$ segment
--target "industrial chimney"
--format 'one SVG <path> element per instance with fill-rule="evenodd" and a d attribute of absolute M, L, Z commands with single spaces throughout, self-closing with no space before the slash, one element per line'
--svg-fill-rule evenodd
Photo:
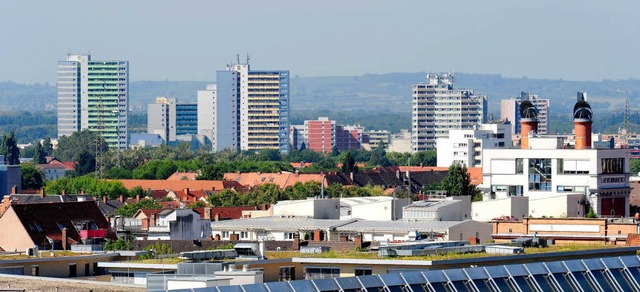
<path fill-rule="evenodd" d="M 593 115 L 592 110 L 589 104 L 586 100 L 586 94 L 581 98 L 580 94 L 578 94 L 578 100 L 574 107 L 573 112 L 574 120 L 575 142 L 575 149 L 591 149 L 592 140 L 592 117 Z"/>
<path fill-rule="evenodd" d="M 533 134 L 537 131 L 538 123 L 537 114 L 538 116 L 538 110 L 531 102 L 527 100 L 523 100 L 520 104 L 520 122 L 521 130 L 520 134 L 521 142 L 521 149 L 529 149 L 529 135 Z"/>

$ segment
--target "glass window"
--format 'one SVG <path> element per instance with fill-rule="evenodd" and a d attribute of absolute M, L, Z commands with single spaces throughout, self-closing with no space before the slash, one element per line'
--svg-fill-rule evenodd
<path fill-rule="evenodd" d="M 521 158 L 517 158 L 516 161 L 516 174 L 523 174 L 523 159 Z"/>
<path fill-rule="evenodd" d="M 601 161 L 601 169 L 602 169 L 601 173 L 604 174 L 620 174 L 624 173 L 624 158 L 603 158 Z"/>
<path fill-rule="evenodd" d="M 529 190 L 536 191 L 551 191 L 552 180 L 551 171 L 551 159 L 545 159 L 533 158 L 529 160 Z"/>
<path fill-rule="evenodd" d="M 280 267 L 279 270 L 279 281 L 288 281 L 295 280 L 295 267 L 289 266 L 287 267 Z"/>
<path fill-rule="evenodd" d="M 319 279 L 332 278 L 339 277 L 340 275 L 340 269 L 338 268 L 315 267 L 307 267 L 309 268 L 305 268 L 306 274 L 306 279 Z"/>

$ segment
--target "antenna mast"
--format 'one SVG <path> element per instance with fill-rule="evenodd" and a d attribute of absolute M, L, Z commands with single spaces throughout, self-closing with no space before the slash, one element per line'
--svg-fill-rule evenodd
<path fill-rule="evenodd" d="M 629 98 L 627 97 L 625 102 L 624 111 L 624 119 L 623 123 L 624 131 L 623 135 L 625 144 L 628 146 L 629 140 L 629 123 L 630 109 Z"/>

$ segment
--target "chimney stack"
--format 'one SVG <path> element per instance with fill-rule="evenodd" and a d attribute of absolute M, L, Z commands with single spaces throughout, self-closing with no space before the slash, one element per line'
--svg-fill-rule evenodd
<path fill-rule="evenodd" d="M 125 195 L 120 195 L 119 197 L 119 201 L 124 204 L 125 201 L 124 196 Z"/>
<path fill-rule="evenodd" d="M 574 121 L 575 143 L 575 149 L 591 149 L 592 139 L 592 118 L 593 114 L 591 108 L 589 104 L 586 100 L 586 98 L 580 98 L 580 94 L 579 92 L 578 100 L 574 107 L 573 114 L 574 112 Z"/>
<path fill-rule="evenodd" d="M 67 250 L 68 239 L 67 238 L 67 228 L 63 228 L 62 231 L 62 248 L 63 250 Z"/>
<path fill-rule="evenodd" d="M 538 121 L 537 117 L 538 111 L 536 107 L 528 100 L 523 100 L 520 104 L 520 123 L 521 129 L 520 133 L 521 145 L 521 149 L 529 149 L 529 138 L 530 134 L 534 134 L 537 130 L 538 125 Z"/>
<path fill-rule="evenodd" d="M 41 188 L 39 192 L 41 200 L 42 199 L 45 197 L 45 192 L 44 188 Z"/>
<path fill-rule="evenodd" d="M 102 200 L 105 205 L 107 202 L 108 201 L 106 196 L 104 196 L 103 195 Z"/>
<path fill-rule="evenodd" d="M 17 187 L 15 184 L 11 189 L 11 194 L 17 194 Z"/>

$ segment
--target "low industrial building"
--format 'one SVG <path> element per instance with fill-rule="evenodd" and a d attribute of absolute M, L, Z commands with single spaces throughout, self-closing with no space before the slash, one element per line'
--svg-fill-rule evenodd
<path fill-rule="evenodd" d="M 498 243 L 510 242 L 515 239 L 522 238 L 531 238 L 535 237 L 550 240 L 556 244 L 599 244 L 606 243 L 615 245 L 620 244 L 624 245 L 629 234 L 638 234 L 640 230 L 639 222 L 632 219 L 628 219 L 618 218 L 614 219 L 608 218 L 525 218 L 521 221 L 498 220 L 492 221 L 493 229 L 491 237 Z"/>
<path fill-rule="evenodd" d="M 426 200 L 413 202 L 413 203 L 402 208 L 402 218 L 406 220 L 419 220 L 442 221 L 461 221 L 471 219 L 471 196 L 459 196 L 431 195 Z"/>

